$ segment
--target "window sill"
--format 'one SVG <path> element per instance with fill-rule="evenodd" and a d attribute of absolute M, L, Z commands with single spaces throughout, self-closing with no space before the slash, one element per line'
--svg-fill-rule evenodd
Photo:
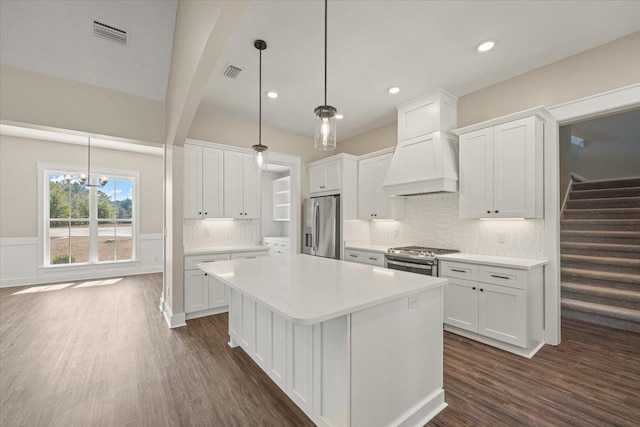
<path fill-rule="evenodd" d="M 136 267 L 140 265 L 140 261 L 134 260 L 128 260 L 126 261 L 115 261 L 95 263 L 85 263 L 63 264 L 48 265 L 39 267 L 38 270 L 45 274 L 64 271 L 75 271 L 97 269 L 97 270 L 118 268 L 125 267 Z"/>

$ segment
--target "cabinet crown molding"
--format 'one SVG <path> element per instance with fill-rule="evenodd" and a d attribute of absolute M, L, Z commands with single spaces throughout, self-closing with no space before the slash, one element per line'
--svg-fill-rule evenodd
<path fill-rule="evenodd" d="M 551 114 L 545 106 L 540 106 L 496 118 L 452 130 L 451 132 L 459 136 L 470 132 L 506 123 L 516 120 L 528 117 L 535 116 L 545 121 L 553 116 Z"/>

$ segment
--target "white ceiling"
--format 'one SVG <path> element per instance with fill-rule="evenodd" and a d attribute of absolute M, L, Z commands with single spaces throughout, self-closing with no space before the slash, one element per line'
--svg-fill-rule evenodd
<path fill-rule="evenodd" d="M 0 5 L 0 63 L 17 67 L 161 101 L 165 99 L 172 50 L 177 0 L 149 1 L 17 1 L 1 0 Z M 126 30 L 130 33 L 130 42 L 126 47 L 93 35 L 93 19 Z"/>
<path fill-rule="evenodd" d="M 592 48 L 640 30 L 640 1 L 440 1 L 353 1 L 333 0 L 329 2 L 328 69 L 328 103 L 337 107 L 346 117 L 338 123 L 338 139 L 345 139 L 396 119 L 395 106 L 440 87 L 461 96 L 498 82 Z M 199 108 L 213 113 L 257 121 L 258 97 L 258 51 L 252 46 L 255 38 L 265 39 L 269 46 L 263 54 L 263 91 L 274 90 L 280 94 L 276 100 L 263 98 L 263 124 L 310 137 L 313 132 L 313 109 L 323 101 L 323 1 L 253 1 L 228 43 L 221 60 L 210 79 Z M 244 69 L 235 81 L 220 75 L 226 62 Z M 478 53 L 474 48 L 479 42 L 491 38 L 497 41 L 496 47 L 488 53 Z M 398 85 L 402 91 L 394 96 L 387 94 L 387 88 Z"/>

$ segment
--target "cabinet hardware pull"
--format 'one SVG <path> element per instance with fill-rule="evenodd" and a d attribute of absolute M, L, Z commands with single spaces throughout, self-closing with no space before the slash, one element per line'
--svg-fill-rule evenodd
<path fill-rule="evenodd" d="M 353 257 L 357 257 L 357 255 L 351 254 L 348 256 Z"/>
<path fill-rule="evenodd" d="M 209 273 L 204 273 L 204 276 L 207 276 L 208 274 Z"/>
<path fill-rule="evenodd" d="M 476 290 L 476 287 L 472 287 L 472 290 Z"/>
<path fill-rule="evenodd" d="M 205 212 L 205 215 L 209 214 L 207 213 L 209 212 Z"/>
<path fill-rule="evenodd" d="M 495 209 L 495 213 L 498 213 L 500 211 L 496 210 Z"/>
<path fill-rule="evenodd" d="M 489 215 L 491 213 L 489 209 L 487 212 Z"/>
<path fill-rule="evenodd" d="M 203 212 L 198 212 L 199 215 L 203 214 L 201 213 Z"/>
<path fill-rule="evenodd" d="M 466 271 L 457 269 L 453 269 L 452 267 L 451 271 L 456 272 L 462 273 L 466 274 Z"/>
<path fill-rule="evenodd" d="M 480 291 L 483 292 L 485 290 L 481 288 L 480 287 Z"/>
<path fill-rule="evenodd" d="M 369 257 L 370 260 L 377 260 L 375 261 L 379 260 L 377 258 Z"/>
<path fill-rule="evenodd" d="M 509 280 L 510 279 L 509 277 L 497 275 L 491 274 L 491 277 L 503 279 Z"/>

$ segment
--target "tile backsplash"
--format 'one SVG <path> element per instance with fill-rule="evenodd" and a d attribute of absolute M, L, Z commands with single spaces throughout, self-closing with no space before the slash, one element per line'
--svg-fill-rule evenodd
<path fill-rule="evenodd" d="M 258 244 L 260 237 L 260 220 L 215 220 L 185 219 L 183 224 L 183 244 L 185 249 L 193 249 L 223 246 L 250 245 Z"/>
<path fill-rule="evenodd" d="M 370 222 L 370 240 L 372 244 L 392 246 L 407 245 L 416 245 L 455 249 L 465 252 L 488 255 L 541 259 L 545 258 L 544 249 L 544 219 L 526 220 L 481 220 L 459 219 L 458 214 L 458 193 L 441 193 L 409 197 L 406 202 L 406 217 L 404 221 Z M 504 243 L 498 243 L 498 236 L 504 236 Z"/>

